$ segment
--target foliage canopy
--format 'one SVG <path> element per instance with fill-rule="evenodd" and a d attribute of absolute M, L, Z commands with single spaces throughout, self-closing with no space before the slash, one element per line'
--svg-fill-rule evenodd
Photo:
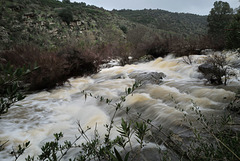
<path fill-rule="evenodd" d="M 230 7 L 229 3 L 220 1 L 216 1 L 214 4 L 214 6 L 211 10 L 210 13 L 207 18 L 209 30 L 208 31 L 209 36 L 212 38 L 214 44 L 219 48 L 223 48 L 225 44 L 225 37 L 226 31 L 230 22 L 231 22 L 233 11 L 234 10 Z"/>

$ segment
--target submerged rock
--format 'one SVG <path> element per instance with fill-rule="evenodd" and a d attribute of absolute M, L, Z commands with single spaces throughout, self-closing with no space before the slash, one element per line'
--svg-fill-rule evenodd
<path fill-rule="evenodd" d="M 125 75 L 123 74 L 118 74 L 116 75 L 111 77 L 111 79 L 125 79 Z"/>
<path fill-rule="evenodd" d="M 161 80 L 167 76 L 164 73 L 160 72 L 144 72 L 142 73 L 134 72 L 130 74 L 129 77 L 129 78 L 134 79 L 135 79 L 136 82 L 141 82 L 143 84 L 159 84 L 163 81 Z"/>

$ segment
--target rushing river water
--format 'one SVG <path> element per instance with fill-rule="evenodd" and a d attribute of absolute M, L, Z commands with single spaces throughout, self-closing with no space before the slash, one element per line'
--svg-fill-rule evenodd
<path fill-rule="evenodd" d="M 106 132 L 105 124 L 109 124 L 114 108 L 89 96 L 85 101 L 85 96 L 81 91 L 85 91 L 90 93 L 94 96 L 102 96 L 116 101 L 125 93 L 125 89 L 131 86 L 136 80 L 129 78 L 129 74 L 136 72 L 163 72 L 166 76 L 161 84 L 146 84 L 138 88 L 133 95 L 127 96 L 124 106 L 132 107 L 134 113 L 142 113 L 142 117 L 152 119 L 154 124 L 161 125 L 170 129 L 177 133 L 181 130 L 180 125 L 183 118 L 183 113 L 192 114 L 191 107 L 193 102 L 197 104 L 203 112 L 207 115 L 213 114 L 220 115 L 229 102 L 234 99 L 235 95 L 236 87 L 239 87 L 240 83 L 238 79 L 234 77 L 228 82 L 228 86 L 212 86 L 205 84 L 206 81 L 198 71 L 198 66 L 203 63 L 206 56 L 192 56 L 193 64 L 191 65 L 182 62 L 182 58 L 174 58 L 169 56 L 165 58 L 159 58 L 150 62 L 133 65 L 127 65 L 123 67 L 117 66 L 110 68 L 103 69 L 97 74 L 91 76 L 72 79 L 65 86 L 49 91 L 43 91 L 33 94 L 28 95 L 25 99 L 17 103 L 16 106 L 12 107 L 7 114 L 3 115 L 0 121 L 0 138 L 1 142 L 8 141 L 7 145 L 4 150 L 0 152 L 0 160 L 4 161 L 15 160 L 9 153 L 13 147 L 27 141 L 31 141 L 31 145 L 26 152 L 19 160 L 24 160 L 25 155 L 36 155 L 42 152 L 40 148 L 44 143 L 53 139 L 53 133 L 64 132 L 64 140 L 73 140 L 78 132 L 78 127 L 76 122 L 79 121 L 83 128 L 90 127 L 94 128 L 97 124 L 98 131 L 100 135 L 104 135 Z M 121 112 L 115 119 L 115 125 L 118 126 L 120 118 L 125 116 Z M 228 59 L 235 59 L 236 54 L 230 54 Z M 184 112 L 175 108 L 177 104 Z M 90 138 L 93 134 L 89 130 L 88 134 Z M 236 71 L 239 77 L 239 71 L 235 69 L 235 73 Z"/>

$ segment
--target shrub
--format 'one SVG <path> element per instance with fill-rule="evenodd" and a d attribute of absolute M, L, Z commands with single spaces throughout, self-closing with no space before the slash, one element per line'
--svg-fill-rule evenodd
<path fill-rule="evenodd" d="M 25 65 L 29 66 L 33 66 L 36 64 L 40 67 L 28 75 L 28 79 L 25 80 L 25 83 L 30 83 L 30 89 L 35 90 L 47 88 L 52 88 L 58 85 L 62 85 L 69 77 L 76 76 L 80 76 L 92 74 L 97 72 L 99 68 L 99 64 L 101 63 L 100 55 L 98 55 L 96 48 L 91 49 L 87 49 L 69 45 L 57 50 L 53 51 L 49 51 L 41 49 L 33 45 L 20 45 L 22 46 L 17 46 L 10 50 L 2 52 L 0 54 L 2 58 L 6 59 L 6 61 L 11 63 L 14 67 L 20 67 Z"/>
<path fill-rule="evenodd" d="M 145 46 L 145 50 L 147 54 L 147 55 L 151 55 L 155 58 L 162 57 L 166 56 L 169 52 L 169 45 L 167 39 L 166 41 L 160 40 L 160 38 L 156 36 L 153 42 L 148 44 Z"/>
<path fill-rule="evenodd" d="M 224 85 L 226 85 L 227 84 L 228 68 L 226 67 L 227 63 L 226 56 L 221 53 L 222 54 L 214 54 L 210 56 L 208 56 L 205 63 L 199 66 L 199 68 L 198 68 L 201 73 L 203 73 L 204 77 L 212 84 L 216 84 L 219 85 L 223 84 L 222 79 L 223 75 L 225 77 L 224 81 Z"/>
<path fill-rule="evenodd" d="M 21 100 L 25 97 L 23 93 L 24 89 L 25 91 L 23 81 L 25 76 L 30 73 L 30 70 L 29 69 L 25 67 L 21 68 L 15 68 L 11 65 L 9 63 L 7 64 L 1 64 L 0 67 L 0 87 L 1 85 L 0 94 L 0 115 L 6 113 L 13 103 L 17 102 L 17 101 Z"/>
<path fill-rule="evenodd" d="M 122 25 L 121 24 L 120 28 L 123 32 L 123 33 L 127 34 L 127 30 L 128 31 L 126 26 Z"/>
<path fill-rule="evenodd" d="M 67 61 L 68 75 L 71 76 L 80 76 L 92 74 L 97 72 L 102 59 L 104 56 L 102 55 L 101 54 L 102 58 L 98 54 L 98 49 L 96 48 L 89 49 L 84 47 L 84 48 L 73 46 L 69 45 L 71 46 L 66 46 L 59 50 L 58 55 L 63 58 Z"/>
<path fill-rule="evenodd" d="M 131 55 L 133 50 L 131 45 L 130 45 L 126 43 L 121 43 L 121 42 L 117 44 L 116 44 L 114 48 L 115 48 L 115 54 L 120 60 L 120 65 L 125 66 L 123 65 L 130 64 L 132 63 L 132 59 L 129 57 L 133 56 Z"/>
<path fill-rule="evenodd" d="M 57 84 L 62 84 L 67 79 L 66 76 L 66 61 L 62 58 L 57 56 L 55 53 L 42 50 L 36 46 L 32 45 L 22 45 L 20 46 L 15 46 L 12 50 L 6 51 L 1 53 L 1 57 L 5 58 L 6 60 L 16 67 L 20 67 L 26 65 L 32 67 L 36 64 L 40 67 L 39 68 L 27 76 L 28 79 L 25 79 L 25 83 L 30 83 L 30 90 L 35 90 L 54 87 Z"/>
<path fill-rule="evenodd" d="M 59 13 L 60 14 L 58 14 L 60 18 L 61 18 L 63 22 L 65 22 L 69 25 L 73 20 L 73 13 L 72 13 L 70 8 L 64 8 L 66 9 L 62 9 Z"/>
<path fill-rule="evenodd" d="M 185 119 L 189 124 L 194 136 L 191 141 L 188 147 L 188 154 L 191 160 L 210 160 L 208 161 L 217 160 L 240 160 L 240 150 L 239 141 L 240 131 L 230 125 L 234 125 L 234 121 L 230 114 L 226 113 L 222 116 L 220 121 L 216 116 L 212 116 L 212 121 L 207 120 L 205 116 L 197 105 L 193 102 L 192 110 L 197 114 L 194 116 L 195 124 L 185 113 Z M 200 128 L 196 128 L 197 125 L 200 125 Z"/>
<path fill-rule="evenodd" d="M 68 66 L 67 61 L 63 58 L 56 55 L 58 54 L 50 52 L 45 52 L 47 53 L 40 53 L 36 63 L 38 64 L 39 68 L 38 70 L 32 73 L 29 77 L 31 86 L 31 90 L 35 90 L 47 88 L 52 88 L 56 86 L 57 85 L 61 85 L 67 80 L 68 70 Z"/>

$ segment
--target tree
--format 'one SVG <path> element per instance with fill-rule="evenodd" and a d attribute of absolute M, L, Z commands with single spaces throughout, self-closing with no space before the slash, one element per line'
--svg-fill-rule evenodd
<path fill-rule="evenodd" d="M 67 4 L 71 3 L 70 0 L 62 0 L 63 3 L 69 3 Z"/>
<path fill-rule="evenodd" d="M 212 40 L 216 48 L 223 48 L 225 44 L 225 34 L 228 26 L 232 18 L 233 12 L 233 10 L 227 2 L 217 1 L 214 4 L 214 8 L 211 9 L 210 13 L 207 18 L 209 30 L 208 29 L 208 34 Z"/>
<path fill-rule="evenodd" d="M 204 64 L 200 65 L 198 68 L 199 70 L 210 83 L 213 84 L 219 85 L 223 84 L 222 79 L 222 77 L 225 77 L 224 81 L 224 85 L 228 84 L 227 83 L 228 76 L 229 72 L 227 67 L 226 66 L 228 63 L 227 59 L 225 54 L 219 53 L 221 54 L 214 54 L 207 57 Z"/>
<path fill-rule="evenodd" d="M 234 18 L 232 22 L 230 24 L 227 31 L 227 47 L 231 49 L 235 49 L 240 48 L 240 42 L 239 44 L 240 40 L 240 7 L 239 9 L 238 7 L 237 12 L 234 16 Z"/>

